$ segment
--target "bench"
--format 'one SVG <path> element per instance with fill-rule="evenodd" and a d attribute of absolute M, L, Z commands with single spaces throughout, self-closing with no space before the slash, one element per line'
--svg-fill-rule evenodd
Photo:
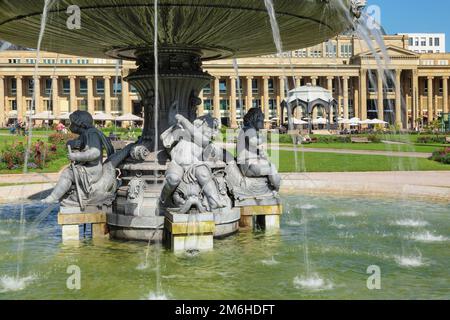
<path fill-rule="evenodd" d="M 366 137 L 352 137 L 351 140 L 352 143 L 370 143 L 369 139 Z"/>

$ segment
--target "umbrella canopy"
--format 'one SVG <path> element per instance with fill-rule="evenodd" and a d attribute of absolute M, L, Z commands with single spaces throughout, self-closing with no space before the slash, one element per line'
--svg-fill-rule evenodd
<path fill-rule="evenodd" d="M 368 124 L 372 124 L 372 120 L 368 119 L 364 120 L 359 123 L 363 125 Z"/>
<path fill-rule="evenodd" d="M 294 118 L 293 120 L 293 124 L 296 125 L 303 125 L 308 124 L 308 122 L 303 120 Z"/>
<path fill-rule="evenodd" d="M 327 124 L 327 120 L 323 118 L 318 118 L 312 121 L 313 124 L 317 124 L 321 125 L 323 124 Z"/>
<path fill-rule="evenodd" d="M 35 120 L 54 120 L 57 118 L 49 111 L 46 111 L 39 113 L 32 116 L 32 119 Z"/>
<path fill-rule="evenodd" d="M 325 102 L 330 102 L 334 100 L 334 99 L 330 91 L 324 88 L 317 86 L 313 86 L 309 83 L 308 85 L 299 87 L 289 91 L 289 96 L 287 102 L 290 104 L 298 100 L 307 103 L 318 100 L 321 100 Z"/>
<path fill-rule="evenodd" d="M 100 112 L 102 113 L 98 113 L 93 116 L 93 119 L 97 121 L 108 121 L 116 119 L 111 115 L 106 113 Z"/>
<path fill-rule="evenodd" d="M 377 119 L 373 119 L 371 122 L 371 124 L 387 124 L 389 123 L 382 120 Z"/>
<path fill-rule="evenodd" d="M 133 114 L 129 113 L 124 115 L 115 118 L 116 121 L 143 121 L 143 119 Z"/>
<path fill-rule="evenodd" d="M 62 120 L 69 120 L 70 118 L 71 113 L 64 113 L 62 114 L 58 116 L 57 115 L 57 119 Z"/>

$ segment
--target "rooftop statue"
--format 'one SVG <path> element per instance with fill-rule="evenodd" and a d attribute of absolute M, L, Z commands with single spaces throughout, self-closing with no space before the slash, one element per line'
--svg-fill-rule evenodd
<path fill-rule="evenodd" d="M 50 196 L 43 200 L 44 203 L 60 202 L 63 207 L 79 207 L 83 210 L 86 206 L 95 205 L 111 204 L 115 197 L 118 182 L 116 175 L 116 168 L 128 155 L 132 146 L 130 145 L 120 152 L 116 153 L 109 139 L 99 130 L 94 127 L 92 115 L 85 111 L 76 111 L 70 115 L 71 124 L 69 129 L 80 137 L 67 143 L 69 150 L 68 158 L 72 161 L 72 166 L 64 170 L 56 186 Z M 108 157 L 103 163 L 103 149 L 105 149 Z"/>

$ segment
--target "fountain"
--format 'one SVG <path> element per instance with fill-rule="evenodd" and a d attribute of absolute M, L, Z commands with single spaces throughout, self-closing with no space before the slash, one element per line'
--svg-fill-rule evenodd
<path fill-rule="evenodd" d="M 112 58 L 136 61 L 138 68 L 125 79 L 138 90 L 144 105 L 145 123 L 142 137 L 119 154 L 109 154 L 110 158 L 102 165 L 108 193 L 102 198 L 99 192 L 105 186 L 99 182 L 95 197 L 86 192 L 81 196 L 87 205 L 86 211 L 74 205 L 75 194 L 66 195 L 62 211 L 90 214 L 107 213 L 107 222 L 113 239 L 159 241 L 168 237 L 179 246 L 191 232 L 189 214 L 195 215 L 196 226 L 205 236 L 204 243 L 211 243 L 212 236 L 221 237 L 237 232 L 241 215 L 248 217 L 256 214 L 266 216 L 265 227 L 277 227 L 282 208 L 278 195 L 279 182 L 276 171 L 267 160 L 257 157 L 249 160 L 248 155 L 237 159 L 212 143 L 217 128 L 214 119 L 206 117 L 197 118 L 196 109 L 200 102 L 198 94 L 213 77 L 202 70 L 202 61 L 230 58 L 239 58 L 270 54 L 281 50 L 281 46 L 274 47 L 272 33 L 275 18 L 278 24 L 277 36 L 283 43 L 283 50 L 292 50 L 314 45 L 338 34 L 350 26 L 349 16 L 358 18 L 361 2 L 353 0 L 277 1 L 260 1 L 162 0 L 158 2 L 119 0 L 66 0 L 53 3 L 47 14 L 46 35 L 42 40 L 41 48 L 47 51 L 101 58 Z M 43 0 L 3 1 L 0 5 L 0 33 L 5 40 L 23 46 L 34 47 L 40 30 Z M 242 138 L 257 138 L 261 125 L 261 114 L 253 110 L 242 133 Z M 66 29 L 67 6 L 78 6 L 81 13 L 81 28 L 73 30 Z M 112 182 L 112 173 L 117 166 L 120 170 L 120 181 Z M 244 145 L 241 149 L 242 154 L 251 153 L 250 147 L 259 148 L 257 142 L 254 146 Z M 89 121 L 79 122 L 90 133 Z M 96 149 L 101 151 L 103 147 L 97 143 Z M 263 162 L 263 170 L 256 169 Z M 176 242 L 177 236 L 184 240 Z"/>

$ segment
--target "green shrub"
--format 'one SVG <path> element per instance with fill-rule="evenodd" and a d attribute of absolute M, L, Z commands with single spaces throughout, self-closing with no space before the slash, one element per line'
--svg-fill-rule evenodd
<path fill-rule="evenodd" d="M 435 150 L 430 158 L 430 160 L 432 160 L 446 164 L 450 164 L 450 148 L 446 148 L 443 150 Z"/>
<path fill-rule="evenodd" d="M 55 133 L 50 135 L 49 134 L 48 141 L 51 144 L 60 145 L 64 145 L 68 142 L 67 141 L 76 139 L 79 136 L 71 133 L 66 134 L 62 133 Z"/>
<path fill-rule="evenodd" d="M 417 142 L 419 143 L 426 144 L 438 143 L 439 144 L 445 144 L 446 142 L 446 138 L 443 136 L 421 136 L 417 138 Z"/>

